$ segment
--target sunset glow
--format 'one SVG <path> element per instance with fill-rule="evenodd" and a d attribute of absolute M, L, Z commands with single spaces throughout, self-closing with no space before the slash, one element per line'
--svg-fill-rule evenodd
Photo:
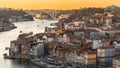
<path fill-rule="evenodd" d="M 0 7 L 4 7 L 11 8 L 9 7 L 13 8 L 17 8 L 30 9 L 76 9 L 86 7 L 104 7 L 112 5 L 120 6 L 120 0 L 0 0 Z"/>

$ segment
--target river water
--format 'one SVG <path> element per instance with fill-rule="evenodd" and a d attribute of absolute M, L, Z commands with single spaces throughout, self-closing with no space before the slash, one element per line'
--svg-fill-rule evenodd
<path fill-rule="evenodd" d="M 14 22 L 15 26 L 17 26 L 17 28 L 10 31 L 2 32 L 0 32 L 0 68 L 39 68 L 41 67 L 28 63 L 30 62 L 22 62 L 18 60 L 16 60 L 4 59 L 3 56 L 4 53 L 8 53 L 7 49 L 6 51 L 5 48 L 5 47 L 9 47 L 11 39 L 12 40 L 18 39 L 17 38 L 17 37 L 20 33 L 21 30 L 24 34 L 25 33 L 27 32 L 27 33 L 32 31 L 34 34 L 42 32 L 44 32 L 44 27 L 53 27 L 49 25 L 51 24 L 49 23 L 55 23 L 58 21 L 50 20 L 38 20 L 38 19 L 34 21 L 20 22 Z"/>

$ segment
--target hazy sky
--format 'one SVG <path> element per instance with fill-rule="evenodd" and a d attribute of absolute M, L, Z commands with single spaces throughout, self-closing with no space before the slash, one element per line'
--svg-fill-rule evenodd
<path fill-rule="evenodd" d="M 120 6 L 120 0 L 0 0 L 0 7 L 9 7 L 16 8 L 31 9 L 76 9 L 82 7 L 104 7 L 112 5 L 115 5 Z"/>

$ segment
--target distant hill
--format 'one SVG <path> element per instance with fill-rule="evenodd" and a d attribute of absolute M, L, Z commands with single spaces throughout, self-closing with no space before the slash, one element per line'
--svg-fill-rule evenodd
<path fill-rule="evenodd" d="M 16 21 L 22 21 L 33 20 L 32 16 L 28 14 L 24 11 L 20 9 L 21 10 L 17 10 L 9 8 L 0 8 L 0 20 L 2 18 L 3 20 L 4 18 L 6 22 L 12 22 L 13 20 Z"/>

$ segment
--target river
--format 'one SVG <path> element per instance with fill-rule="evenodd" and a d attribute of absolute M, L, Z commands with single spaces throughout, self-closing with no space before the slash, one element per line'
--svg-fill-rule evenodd
<path fill-rule="evenodd" d="M 44 27 L 48 26 L 51 27 L 53 26 L 50 26 L 50 23 L 55 23 L 58 21 L 50 20 L 41 20 L 37 19 L 34 21 L 20 22 L 14 22 L 15 26 L 17 26 L 17 28 L 10 31 L 2 32 L 0 32 L 0 68 L 41 68 L 38 66 L 30 64 L 32 63 L 26 62 L 22 62 L 18 60 L 16 60 L 4 59 L 3 56 L 4 53 L 8 53 L 7 49 L 6 51 L 5 48 L 5 47 L 9 47 L 11 39 L 12 40 L 18 39 L 17 38 L 17 37 L 20 33 L 21 30 L 23 33 L 27 33 L 32 31 L 34 34 L 42 32 L 44 32 Z"/>

